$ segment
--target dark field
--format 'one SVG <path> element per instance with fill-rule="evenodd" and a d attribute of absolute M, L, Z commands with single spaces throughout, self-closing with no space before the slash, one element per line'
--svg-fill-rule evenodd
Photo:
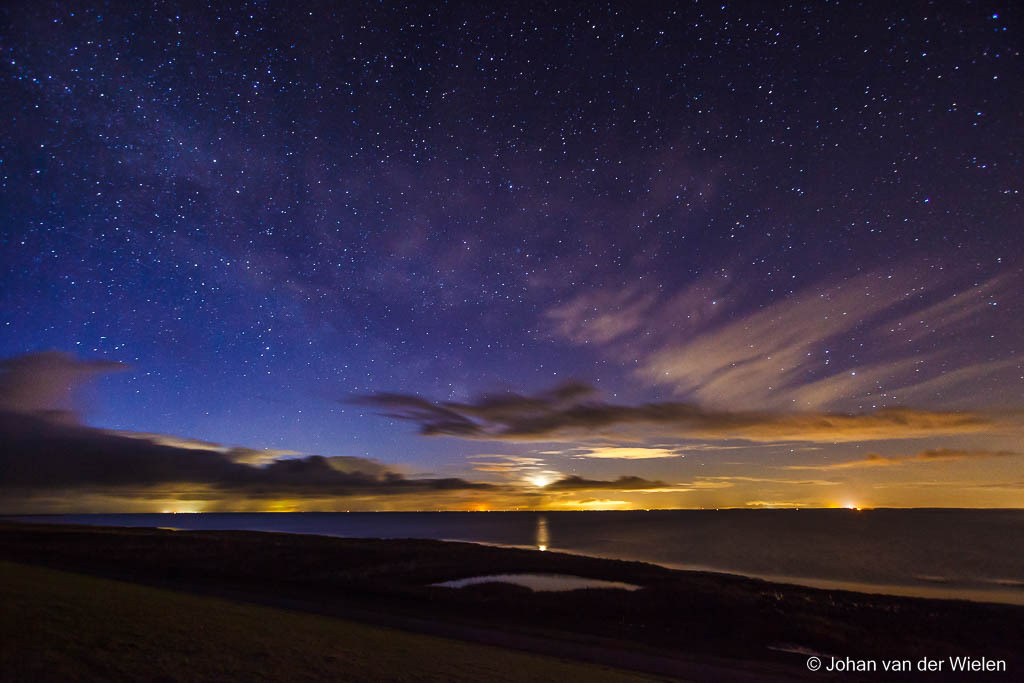
<path fill-rule="evenodd" d="M 718 574 L 676 571 L 646 564 L 439 541 L 348 539 L 253 532 L 194 532 L 0 523 L 0 559 L 15 561 L 275 607 L 611 665 L 662 675 L 704 680 L 829 679 L 823 674 L 812 674 L 805 669 L 807 652 L 865 659 L 971 656 L 1006 660 L 1010 679 L 1024 668 L 1019 646 L 1024 640 L 1024 607 L 917 599 L 809 589 Z M 539 594 L 514 586 L 490 584 L 460 589 L 434 588 L 431 583 L 476 575 L 509 572 L 555 572 L 643 585 L 640 591 L 586 590 Z M 78 632 L 73 622 L 50 619 L 13 653 L 9 644 L 4 645 L 4 667 L 40 649 L 32 644 Z M 142 615 L 142 626 L 124 633 L 125 648 L 111 650 L 110 658 L 131 657 L 134 646 L 156 648 L 164 639 L 145 635 L 161 631 Z M 244 640 L 236 634 L 202 656 L 249 662 L 232 643 Z M 172 624 L 188 623 L 191 613 L 210 603 L 182 602 Z M 79 617 L 108 621 L 102 611 L 116 604 L 94 601 Z M 315 667 L 294 669 L 296 678 L 332 677 L 336 670 Z M 388 639 L 379 637 L 364 649 L 372 662 Z M 77 577 L 60 580 L 65 597 L 91 591 L 70 589 Z M 20 627 L 7 615 L 4 622 L 4 641 Z M 171 679 L 191 679 L 190 670 L 170 667 Z M 417 664 L 400 675 L 378 670 L 382 679 L 415 675 Z M 74 655 L 58 662 L 64 675 L 74 670 Z M 44 586 L 21 570 L 10 570 L 28 585 Z M 312 665 L 323 660 L 297 655 L 294 661 Z M 594 676 L 582 672 L 561 675 L 566 680 Z M 173 648 L 167 656 L 180 664 L 186 661 Z M 238 620 L 265 623 L 267 618 L 238 616 Z M 468 679 L 491 678 L 466 668 Z M 36 601 L 21 599 L 22 610 L 31 610 Z M 20 593 L 7 587 L 5 603 Z M 278 629 L 285 641 L 296 629 Z M 926 674 L 927 680 L 946 680 L 938 674 Z M 287 678 L 288 667 L 273 678 Z M 203 669 L 211 677 L 227 676 Z"/>
<path fill-rule="evenodd" d="M 0 669 L 4 680 L 218 680 L 557 681 L 585 679 L 595 681 L 631 681 L 654 680 L 637 674 L 477 644 L 410 633 L 326 617 L 194 595 L 0 561 L 0 591 L 4 606 L 0 621 Z"/>

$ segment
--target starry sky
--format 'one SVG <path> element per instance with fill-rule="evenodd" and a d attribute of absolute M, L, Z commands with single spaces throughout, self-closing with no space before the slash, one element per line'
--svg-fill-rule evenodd
<path fill-rule="evenodd" d="M 1021 10 L 1013 3 L 547 3 L 496 8 L 489 3 L 148 3 L 22 2 L 2 9 L 0 359 L 0 410 L 8 444 L 0 459 L 3 510 L 430 509 L 831 506 L 840 505 L 1019 507 L 1024 486 L 1024 335 L 1022 211 L 1024 134 Z"/>

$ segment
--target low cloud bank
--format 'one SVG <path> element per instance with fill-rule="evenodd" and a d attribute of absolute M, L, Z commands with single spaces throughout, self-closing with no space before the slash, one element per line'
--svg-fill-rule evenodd
<path fill-rule="evenodd" d="M 316 455 L 276 459 L 263 465 L 237 461 L 232 450 L 206 450 L 194 447 L 182 448 L 78 425 L 56 423 L 41 417 L 3 411 L 0 416 L 0 491 L 9 495 L 47 489 L 107 489 L 119 487 L 153 487 L 167 485 L 194 485 L 253 496 L 380 494 L 493 488 L 489 485 L 452 478 L 438 479 L 409 479 L 378 462 L 349 456 L 327 457 Z"/>
<path fill-rule="evenodd" d="M 108 360 L 81 360 L 63 352 L 47 351 L 0 360 L 0 496 L 27 497 L 42 491 L 102 491 L 176 487 L 217 491 L 245 497 L 377 495 L 437 491 L 484 490 L 495 487 L 454 478 L 408 478 L 375 461 L 351 456 L 326 457 L 317 455 L 290 457 L 288 451 L 267 451 L 234 447 L 166 435 L 108 431 L 83 425 L 78 420 L 74 393 L 83 382 L 102 374 L 124 370 L 126 365 Z"/>

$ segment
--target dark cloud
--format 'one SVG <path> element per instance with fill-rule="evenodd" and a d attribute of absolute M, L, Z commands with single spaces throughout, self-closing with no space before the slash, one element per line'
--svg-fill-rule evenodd
<path fill-rule="evenodd" d="M 558 385 L 549 391 L 534 397 L 523 396 L 512 393 L 497 395 L 484 395 L 474 403 L 434 403 L 414 395 L 390 393 L 382 393 L 356 398 L 354 402 L 384 408 L 386 416 L 419 422 L 425 435 L 447 435 L 468 438 L 479 438 L 482 429 L 489 425 L 512 425 L 535 421 L 541 422 L 554 411 L 569 411 L 582 400 L 594 394 L 594 388 L 580 382 L 570 381 Z M 544 429 L 538 423 L 533 429 Z"/>
<path fill-rule="evenodd" d="M 354 402 L 379 408 L 385 416 L 418 423 L 422 434 L 428 436 L 448 436 L 479 440 L 534 441 L 570 441 L 582 438 L 621 438 L 652 435 L 704 439 L 743 439 L 751 441 L 822 441 L 841 442 L 910 438 L 990 431 L 997 428 L 992 419 L 975 412 L 934 412 L 902 408 L 886 408 L 860 414 L 808 412 L 794 413 L 757 411 L 735 412 L 706 409 L 690 403 L 674 402 L 649 403 L 636 406 L 615 405 L 591 399 L 595 391 L 586 385 L 574 382 L 561 385 L 549 392 L 532 397 L 516 395 L 485 396 L 472 403 L 444 402 L 435 403 L 414 395 L 383 393 L 356 398 Z"/>
<path fill-rule="evenodd" d="M 103 359 L 79 360 L 72 355 L 56 351 L 25 354 L 0 360 L 0 411 L 33 414 L 45 414 L 52 419 L 72 420 L 76 406 L 74 400 L 76 390 L 81 383 L 98 375 L 125 370 L 129 367 L 122 363 Z"/>
<path fill-rule="evenodd" d="M 997 451 L 973 449 L 970 450 L 962 449 L 939 448 L 921 451 L 913 457 L 914 460 L 925 461 L 931 460 L 954 459 L 971 459 L 995 457 L 1004 457 L 1018 455 L 1016 452 L 1003 450 Z"/>
<path fill-rule="evenodd" d="M 234 449 L 208 450 L 196 447 L 182 448 L 84 426 L 57 422 L 42 417 L 6 411 L 0 413 L 0 491 L 9 496 L 43 490 L 107 490 L 120 487 L 199 486 L 223 492 L 256 497 L 294 494 L 339 496 L 363 493 L 386 494 L 492 488 L 488 485 L 456 479 L 409 479 L 380 463 L 355 457 L 326 457 L 315 455 L 292 458 L 279 458 L 261 466 L 234 460 Z"/>
<path fill-rule="evenodd" d="M 100 490 L 174 486 L 255 497 L 302 494 L 307 495 L 338 496 L 363 493 L 388 494 L 493 488 L 459 479 L 409 479 L 378 462 L 350 456 L 278 457 L 289 452 L 234 447 L 165 435 L 107 431 L 78 424 L 73 418 L 73 398 L 77 386 L 97 375 L 125 369 L 124 364 L 103 360 L 80 360 L 62 352 L 41 352 L 0 360 L 0 494 L 12 496 L 45 490 Z"/>
<path fill-rule="evenodd" d="M 615 480 L 591 480 L 576 475 L 572 475 L 547 485 L 544 489 L 557 491 L 568 490 L 591 490 L 604 489 L 625 491 L 630 490 L 640 490 L 663 489 L 670 487 L 663 481 L 651 481 L 635 476 L 622 476 Z"/>

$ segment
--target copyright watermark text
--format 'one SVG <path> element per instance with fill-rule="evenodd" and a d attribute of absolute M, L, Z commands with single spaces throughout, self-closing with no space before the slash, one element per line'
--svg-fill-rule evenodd
<path fill-rule="evenodd" d="M 806 661 L 807 668 L 812 671 L 841 672 L 1007 672 L 1006 660 L 983 657 L 953 656 L 942 659 L 924 657 L 916 660 L 906 659 L 862 659 L 811 656 Z"/>

